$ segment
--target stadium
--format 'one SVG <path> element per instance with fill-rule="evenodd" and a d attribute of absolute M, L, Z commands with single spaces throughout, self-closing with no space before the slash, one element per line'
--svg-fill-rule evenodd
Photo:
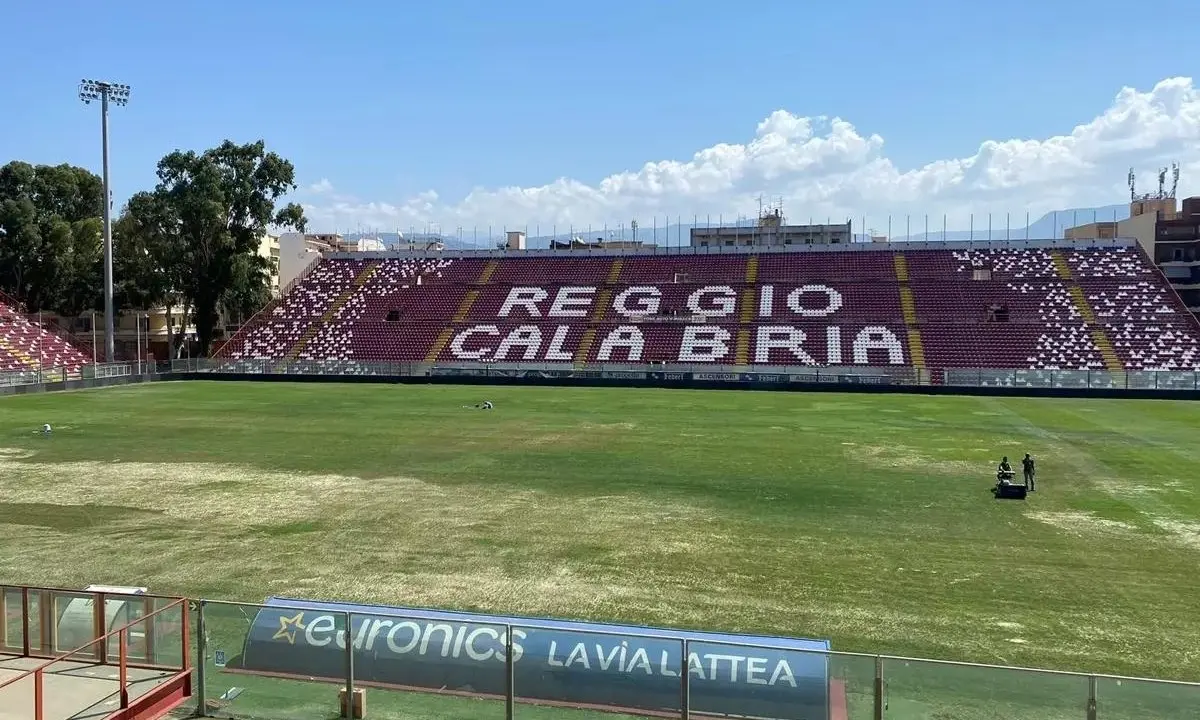
<path fill-rule="evenodd" d="M 896 3 L 742 6 L 729 3 L 474 3 L 107 5 L 104 12 L 64 13 L 52 3 L 10 4 L 7 56 L 34 59 L 0 79 L 0 327 L 0 720 L 637 720 L 1195 720 L 1200 717 L 1200 449 L 1200 197 L 1178 183 L 1200 177 L 1200 86 L 1177 70 L 1200 64 L 1200 46 L 1172 41 L 1200 20 L 1200 3 L 1158 8 L 1153 22 L 1114 22 L 1104 7 L 958 5 L 948 14 Z M 1137 173 L 1155 169 L 1157 189 L 1139 189 Z M 1121 84 L 1089 118 L 1076 113 Z"/>
<path fill-rule="evenodd" d="M 667 247 L 594 246 L 532 250 L 516 237 L 500 248 L 316 252 L 281 292 L 205 360 L 94 364 L 91 351 L 4 300 L 0 340 L 6 390 L 0 422 L 6 577 L 29 584 L 4 586 L 0 696 L 50 713 L 83 691 L 121 717 L 154 717 L 166 711 L 223 717 L 550 718 L 628 717 L 887 718 L 1191 718 L 1199 700 L 1194 615 L 1197 508 L 1190 468 L 1200 354 L 1200 324 L 1137 238 L 788 243 L 813 231 L 767 214 L 756 227 L 730 229 L 734 242 Z M 1040 485 L 1014 503 L 994 497 L 997 461 L 1034 455 Z M 118 680 L 72 678 L 97 667 L 120 668 Z"/>

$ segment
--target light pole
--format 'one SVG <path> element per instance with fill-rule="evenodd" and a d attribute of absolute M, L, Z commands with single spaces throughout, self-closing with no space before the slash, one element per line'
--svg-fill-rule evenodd
<path fill-rule="evenodd" d="M 79 97 L 86 104 L 99 99 L 101 108 L 102 150 L 102 175 L 104 200 L 103 211 L 104 297 L 105 329 L 105 361 L 111 363 L 115 361 L 114 342 L 113 273 L 113 250 L 111 220 L 111 195 L 109 179 L 109 158 L 108 113 L 110 103 L 122 106 L 127 105 L 130 97 L 130 86 L 85 79 L 80 82 Z"/>

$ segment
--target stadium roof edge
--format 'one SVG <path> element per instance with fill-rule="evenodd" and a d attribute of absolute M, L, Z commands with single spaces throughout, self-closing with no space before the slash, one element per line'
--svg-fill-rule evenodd
<path fill-rule="evenodd" d="M 495 258 L 539 257 L 613 257 L 687 255 L 751 255 L 817 252 L 900 252 L 924 250 L 1053 249 L 1107 249 L 1136 246 L 1136 240 L 1128 238 L 1109 239 L 1077 239 L 946 241 L 902 241 L 882 243 L 863 243 L 787 246 L 695 247 L 688 246 L 627 249 L 564 250 L 538 249 L 515 250 L 499 249 L 469 250 L 465 249 L 448 249 L 440 251 L 405 250 L 342 252 L 327 253 L 325 257 L 336 259 L 354 259 Z"/>

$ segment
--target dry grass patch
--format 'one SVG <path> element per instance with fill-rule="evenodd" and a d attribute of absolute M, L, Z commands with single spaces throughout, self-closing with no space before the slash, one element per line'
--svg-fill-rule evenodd
<path fill-rule="evenodd" d="M 146 514 L 114 518 L 85 532 L 65 532 L 45 527 L 6 527 L 12 551 L 0 553 L 4 576 L 45 582 L 46 557 L 58 558 L 53 574 L 63 583 L 140 580 L 167 587 L 189 584 L 181 578 L 268 577 L 270 593 L 448 606 L 490 606 L 586 615 L 593 608 L 629 601 L 655 601 L 657 594 L 637 569 L 721 543 L 712 512 L 696 506 L 624 495 L 562 496 L 535 490 L 512 490 L 497 486 L 445 486 L 401 476 L 366 479 L 350 476 L 272 471 L 231 464 L 115 462 L 39 463 L 31 452 L 0 451 L 0 492 L 8 503 L 49 505 L 74 516 L 102 506 L 128 508 Z M 700 570 L 679 562 L 673 574 L 676 580 L 690 582 Z"/>
<path fill-rule="evenodd" d="M 1025 516 L 1054 527 L 1067 533 L 1077 536 L 1081 536 L 1087 533 L 1114 534 L 1124 534 L 1139 533 L 1139 528 L 1135 525 L 1130 523 L 1098 517 L 1094 513 L 1082 511 L 1063 511 L 1059 512 L 1039 511 L 1028 511 Z"/>
<path fill-rule="evenodd" d="M 866 464 L 872 467 L 885 470 L 920 471 L 945 475 L 961 476 L 966 475 L 979 475 L 982 471 L 980 463 L 962 459 L 948 460 L 936 458 L 918 448 L 902 445 L 851 445 L 843 451 L 847 459 Z"/>

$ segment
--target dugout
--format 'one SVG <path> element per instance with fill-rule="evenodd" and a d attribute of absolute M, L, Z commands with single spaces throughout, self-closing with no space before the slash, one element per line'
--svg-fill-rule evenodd
<path fill-rule="evenodd" d="M 98 614 L 96 604 L 102 593 L 104 600 L 101 635 L 133 622 L 147 613 L 145 596 L 149 589 L 142 587 L 131 587 L 91 585 L 83 590 L 89 595 L 74 597 L 59 597 L 54 601 L 58 606 L 53 609 L 57 614 L 55 627 L 54 650 L 56 654 L 66 653 L 81 647 L 97 638 L 96 627 Z M 131 646 L 144 647 L 147 639 L 144 628 L 133 627 L 128 632 Z M 107 643 L 110 656 L 115 657 L 118 650 L 118 638 L 114 636 Z"/>
<path fill-rule="evenodd" d="M 678 712 L 681 702 L 683 648 L 686 640 L 690 711 L 698 714 L 751 716 L 771 720 L 810 720 L 841 715 L 844 699 L 831 696 L 844 691 L 839 682 L 831 693 L 828 641 L 740 635 L 523 617 L 473 614 L 416 608 L 341 604 L 271 597 L 252 619 L 240 656 L 229 659 L 224 671 L 342 682 L 346 674 L 346 622 L 348 617 L 356 686 L 392 687 L 464 695 L 502 697 L 506 693 L 508 630 L 512 629 L 513 687 L 521 700 L 542 704 L 593 708 L 644 715 Z"/>

